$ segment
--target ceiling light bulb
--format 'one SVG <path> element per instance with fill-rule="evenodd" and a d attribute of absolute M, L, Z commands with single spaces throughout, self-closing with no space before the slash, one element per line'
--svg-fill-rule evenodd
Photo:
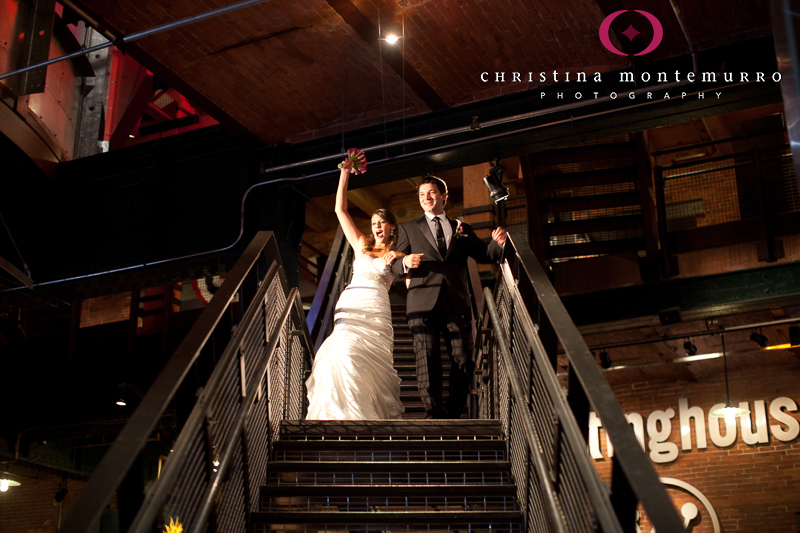
<path fill-rule="evenodd" d="M 386 42 L 389 44 L 395 44 L 399 39 L 399 37 L 397 35 L 393 34 L 389 34 L 386 38 Z"/>
<path fill-rule="evenodd" d="M 123 398 L 120 398 L 116 403 L 116 405 L 121 406 L 126 406 L 126 403 Z"/>

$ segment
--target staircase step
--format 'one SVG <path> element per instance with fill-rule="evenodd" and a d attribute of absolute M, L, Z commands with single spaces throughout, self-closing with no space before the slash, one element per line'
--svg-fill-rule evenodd
<path fill-rule="evenodd" d="M 643 219 L 641 215 L 627 215 L 625 216 L 594 218 L 590 219 L 560 222 L 552 222 L 544 225 L 543 227 L 549 236 L 580 234 L 587 234 L 601 232 L 625 230 L 643 228 Z"/>
<path fill-rule="evenodd" d="M 406 497 L 412 494 L 417 497 L 448 496 L 483 496 L 487 494 L 499 496 L 514 496 L 516 492 L 516 486 L 512 484 L 443 485 L 434 484 L 428 485 L 344 485 L 295 484 L 293 485 L 270 485 L 261 487 L 260 491 L 261 497 L 327 496 L 333 494 L 347 496 Z"/>
<path fill-rule="evenodd" d="M 457 461 L 470 460 L 505 461 L 505 444 L 499 440 L 405 440 L 381 441 L 361 440 L 336 441 L 330 440 L 275 442 L 273 459 L 280 461 L 344 461 L 348 462 L 355 461 L 369 462 L 380 461 Z"/>
<path fill-rule="evenodd" d="M 631 191 L 631 192 L 586 196 L 544 199 L 540 200 L 541 208 L 542 212 L 553 213 L 570 212 L 629 206 L 641 206 L 641 196 L 639 191 Z"/>
<path fill-rule="evenodd" d="M 619 253 L 631 251 L 645 250 L 645 242 L 643 238 L 635 238 L 633 239 L 624 239 L 571 244 L 552 246 L 548 247 L 548 253 L 552 258 L 565 257 L 572 257 L 593 255 Z"/>
<path fill-rule="evenodd" d="M 461 524 L 458 529 L 466 531 L 474 531 L 472 524 L 479 525 L 499 524 L 491 530 L 518 531 L 522 516 L 519 511 L 401 511 L 379 512 L 336 512 L 320 511 L 252 513 L 251 518 L 253 524 L 305 524 L 305 531 L 354 530 L 350 525 L 359 524 L 371 525 L 373 530 L 387 530 L 381 526 L 390 524 L 407 526 L 414 530 L 432 531 L 438 529 L 454 530 L 456 524 Z M 271 531 L 254 527 L 254 532 Z M 513 529 L 508 529 L 510 524 L 514 524 Z M 294 527 L 285 529 L 295 531 Z"/>
<path fill-rule="evenodd" d="M 396 473 L 416 473 L 420 472 L 433 474 L 444 473 L 452 473 L 493 472 L 506 471 L 510 469 L 510 462 L 506 461 L 443 461 L 428 460 L 424 461 L 269 461 L 269 474 L 304 472 L 320 473 L 325 472 L 345 472 Z"/>
<path fill-rule="evenodd" d="M 280 427 L 280 440 L 291 439 L 309 440 L 331 438 L 339 440 L 357 440 L 367 436 L 371 439 L 395 440 L 400 435 L 403 439 L 414 440 L 436 440 L 448 438 L 474 440 L 491 438 L 502 439 L 502 430 L 499 420 L 455 420 L 395 421 L 293 421 L 283 420 Z"/>
<path fill-rule="evenodd" d="M 548 190 L 598 185 L 629 182 L 638 182 L 638 177 L 635 167 L 619 167 L 596 170 L 543 175 L 537 176 L 536 180 L 539 188 Z"/>
<path fill-rule="evenodd" d="M 291 451 L 342 451 L 347 450 L 364 451 L 375 445 L 382 451 L 442 450 L 483 451 L 505 450 L 505 445 L 502 440 L 470 439 L 458 434 L 455 438 L 442 436 L 428 439 L 406 439 L 401 436 L 395 437 L 391 440 L 381 439 L 373 439 L 368 436 L 357 440 L 353 439 L 341 440 L 322 439 L 302 441 L 297 440 L 283 441 L 279 440 L 274 444 L 273 448 L 276 453 Z"/>

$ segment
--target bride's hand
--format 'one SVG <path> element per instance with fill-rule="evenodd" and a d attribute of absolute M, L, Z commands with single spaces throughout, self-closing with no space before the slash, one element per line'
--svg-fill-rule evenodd
<path fill-rule="evenodd" d="M 392 263 L 392 262 L 402 255 L 395 251 L 391 251 L 384 254 L 383 258 L 386 264 L 388 265 Z"/>
<path fill-rule="evenodd" d="M 348 157 L 347 156 L 342 162 L 339 167 L 341 170 L 348 171 L 353 167 L 353 160 Z"/>

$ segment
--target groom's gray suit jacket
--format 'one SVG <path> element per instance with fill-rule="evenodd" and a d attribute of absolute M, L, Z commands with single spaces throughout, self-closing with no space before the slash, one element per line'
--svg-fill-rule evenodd
<path fill-rule="evenodd" d="M 423 253 L 422 262 L 419 268 L 410 270 L 411 281 L 407 301 L 407 314 L 431 311 L 436 303 L 443 286 L 446 285 L 449 301 L 453 310 L 462 315 L 467 315 L 470 311 L 469 289 L 467 270 L 467 258 L 471 257 L 480 263 L 490 263 L 500 261 L 504 249 L 493 240 L 488 243 L 477 237 L 469 224 L 462 223 L 462 238 L 457 236 L 457 221 L 446 217 L 454 231 L 444 258 L 441 256 L 425 216 L 425 215 L 400 225 L 396 251 L 406 254 L 413 253 Z M 396 260 L 391 267 L 398 278 L 404 275 L 402 260 Z"/>

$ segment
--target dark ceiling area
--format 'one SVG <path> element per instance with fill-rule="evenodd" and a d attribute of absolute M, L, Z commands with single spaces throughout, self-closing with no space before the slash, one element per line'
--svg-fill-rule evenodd
<path fill-rule="evenodd" d="M 194 101 L 228 127 L 252 141 L 270 144 L 318 137 L 389 120 L 423 114 L 557 83 L 556 73 L 603 73 L 630 67 L 642 68 L 651 62 L 739 42 L 770 34 L 769 6 L 765 0 L 728 3 L 724 0 L 677 2 L 675 6 L 687 31 L 685 36 L 669 1 L 646 6 L 663 27 L 663 39 L 655 51 L 643 57 L 622 57 L 604 49 L 597 34 L 603 20 L 616 11 L 640 9 L 636 3 L 613 0 L 467 2 L 455 0 L 384 1 L 348 0 L 295 2 L 271 0 L 136 41 L 124 51 Z M 90 16 L 113 39 L 229 4 L 220 0 L 193 2 L 70 0 L 67 4 Z M 653 26 L 643 15 L 630 11 L 615 18 L 610 28 L 611 43 L 618 49 L 642 50 L 653 37 Z M 403 36 L 395 45 L 382 40 L 391 33 Z M 505 72 L 505 83 L 494 83 L 495 72 Z M 513 72 L 521 73 L 520 82 L 513 82 Z M 639 35 L 625 32 L 631 25 Z"/>

